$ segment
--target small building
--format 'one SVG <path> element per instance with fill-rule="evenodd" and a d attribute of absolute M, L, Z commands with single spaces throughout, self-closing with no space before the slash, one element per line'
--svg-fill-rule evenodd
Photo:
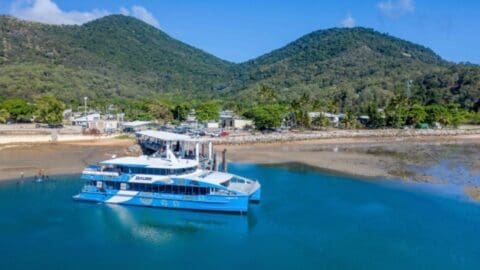
<path fill-rule="evenodd" d="M 93 122 L 101 119 L 100 114 L 98 113 L 91 113 L 93 114 L 88 114 L 86 117 L 84 116 L 79 117 L 74 119 L 72 122 L 73 125 L 87 127 L 89 122 Z"/>
<path fill-rule="evenodd" d="M 233 121 L 235 117 L 235 114 L 233 113 L 234 112 L 229 110 L 225 110 L 220 112 L 220 125 L 224 128 L 233 127 Z"/>
<path fill-rule="evenodd" d="M 73 116 L 73 112 L 72 109 L 67 109 L 63 111 L 62 114 L 64 121 L 68 121 L 72 122 L 74 118 Z"/>
<path fill-rule="evenodd" d="M 205 124 L 206 128 L 209 129 L 218 129 L 220 126 L 218 122 L 208 122 L 206 123 Z"/>
<path fill-rule="evenodd" d="M 314 119 L 322 116 L 327 118 L 328 120 L 329 118 L 330 123 L 335 126 L 338 126 L 338 124 L 341 118 L 345 116 L 342 114 L 336 114 L 325 112 L 309 112 L 308 114 L 310 119 Z"/>
<path fill-rule="evenodd" d="M 193 123 L 197 123 L 196 114 L 195 110 L 193 109 L 191 109 L 186 118 L 185 122 L 190 124 Z"/>
<path fill-rule="evenodd" d="M 251 120 L 244 119 L 236 115 L 233 111 L 227 110 L 220 112 L 220 126 L 223 128 L 244 129 L 249 127 L 253 127 L 253 121 Z"/>
<path fill-rule="evenodd" d="M 123 122 L 121 125 L 121 130 L 124 132 L 137 132 L 149 129 L 151 127 L 152 123 L 151 121 L 135 121 L 131 122 Z"/>
<path fill-rule="evenodd" d="M 101 132 L 102 133 L 113 133 L 117 131 L 118 127 L 118 121 L 114 120 L 96 120 L 98 121 L 93 121 L 88 123 L 88 128 L 92 130 L 95 129 Z"/>
<path fill-rule="evenodd" d="M 254 124 L 252 120 L 244 119 L 234 119 L 233 122 L 233 128 L 236 129 L 246 129 L 251 128 L 255 125 Z"/>

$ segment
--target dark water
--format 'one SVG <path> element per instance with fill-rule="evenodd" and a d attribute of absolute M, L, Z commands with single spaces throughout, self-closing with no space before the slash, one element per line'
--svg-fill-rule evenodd
<path fill-rule="evenodd" d="M 72 201 L 71 197 L 80 189 L 82 182 L 74 177 L 63 177 L 63 181 L 8 183 L 0 185 L 0 269 L 243 269 L 480 269 L 480 205 L 469 201 L 455 188 L 442 187 L 435 190 L 428 186 L 381 183 L 353 180 L 346 177 L 328 175 L 302 168 L 280 167 L 264 167 L 252 165 L 231 165 L 231 171 L 263 181 L 263 202 L 252 206 L 248 216 L 240 216 L 80 203 Z"/>

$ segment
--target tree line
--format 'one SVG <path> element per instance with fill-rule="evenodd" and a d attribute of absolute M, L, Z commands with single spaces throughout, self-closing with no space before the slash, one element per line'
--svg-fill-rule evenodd
<path fill-rule="evenodd" d="M 290 127 L 307 129 L 331 126 L 331 121 L 324 113 L 338 114 L 343 113 L 337 127 L 349 129 L 354 128 L 401 128 L 405 126 L 418 127 L 426 127 L 445 126 L 456 127 L 461 124 L 480 124 L 480 113 L 472 109 L 462 108 L 458 102 L 438 103 L 431 103 L 423 102 L 415 97 L 410 97 L 403 91 L 399 91 L 386 102 L 385 106 L 379 107 L 375 101 L 362 106 L 345 107 L 341 105 L 341 99 L 329 98 L 330 99 L 312 97 L 306 92 L 296 98 L 288 100 L 280 99 L 275 89 L 264 85 L 259 87 L 254 101 L 247 107 L 243 106 L 243 115 L 254 120 L 257 129 L 274 129 L 280 127 L 283 123 Z M 308 113 L 313 112 L 322 112 L 319 116 L 312 119 Z M 358 118 L 363 115 L 363 119 Z"/>
<path fill-rule="evenodd" d="M 200 121 L 218 121 L 221 103 L 215 100 L 195 103 L 183 102 L 173 102 L 158 98 L 151 99 L 115 99 L 111 100 L 103 99 L 93 100 L 89 101 L 88 108 L 106 114 L 111 114 L 124 113 L 126 120 L 156 120 L 162 123 L 178 123 L 186 120 L 188 115 L 192 109 L 196 111 L 196 118 Z M 55 97 L 50 95 L 46 95 L 31 101 L 25 99 L 17 98 L 0 99 L 0 123 L 13 122 L 19 123 L 32 122 L 52 124 L 59 124 L 63 122 L 63 113 L 65 109 L 71 109 L 75 111 L 83 112 L 83 104 L 79 101 L 71 101 L 66 104 Z"/>
<path fill-rule="evenodd" d="M 333 125 L 331 121 L 324 113 L 312 119 L 308 112 L 325 112 L 335 114 L 342 113 L 342 117 L 337 127 L 349 129 L 354 128 L 401 128 L 405 126 L 419 127 L 450 126 L 455 127 L 463 123 L 480 124 L 480 113 L 461 107 L 456 101 L 443 104 L 423 102 L 417 98 L 408 96 L 404 91 L 399 91 L 382 106 L 376 102 L 372 102 L 366 105 L 346 107 L 342 105 L 342 100 L 336 97 L 328 98 L 313 97 L 307 92 L 289 100 L 281 98 L 277 90 L 266 85 L 261 85 L 253 94 L 250 102 L 229 99 L 219 100 L 197 100 L 189 102 L 184 99 L 174 101 L 170 99 L 159 97 L 148 99 L 135 99 L 119 98 L 90 100 L 88 106 L 105 114 L 124 113 L 124 120 L 155 120 L 161 123 L 170 123 L 177 124 L 186 120 L 190 112 L 194 109 L 197 121 L 219 121 L 221 108 L 234 111 L 238 115 L 253 120 L 257 129 L 262 130 L 279 128 L 283 125 L 295 128 L 306 129 L 327 127 Z M 83 111 L 83 104 L 79 101 L 72 100 L 66 104 L 51 95 L 46 95 L 32 101 L 16 98 L 0 99 L 0 123 L 4 123 L 10 120 L 17 122 L 36 122 L 52 124 L 63 123 L 63 111 L 67 108 L 77 111 Z M 362 115 L 363 119 L 358 118 Z"/>

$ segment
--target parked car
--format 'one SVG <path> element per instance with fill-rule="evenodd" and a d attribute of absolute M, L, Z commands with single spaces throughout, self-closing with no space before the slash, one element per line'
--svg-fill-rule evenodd
<path fill-rule="evenodd" d="M 63 128 L 63 124 L 48 124 L 48 128 Z"/>

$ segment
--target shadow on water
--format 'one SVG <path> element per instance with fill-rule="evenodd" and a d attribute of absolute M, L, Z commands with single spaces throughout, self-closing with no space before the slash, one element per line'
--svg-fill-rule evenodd
<path fill-rule="evenodd" d="M 141 239 L 145 239 L 158 234 L 195 234 L 204 231 L 210 230 L 214 231 L 219 230 L 227 230 L 236 233 L 244 234 L 248 233 L 249 225 L 249 220 L 252 216 L 252 214 L 246 216 L 216 213 L 198 212 L 152 208 L 147 208 L 108 204 L 96 207 L 103 207 L 102 212 L 107 223 L 114 221 L 118 225 L 130 231 Z"/>

